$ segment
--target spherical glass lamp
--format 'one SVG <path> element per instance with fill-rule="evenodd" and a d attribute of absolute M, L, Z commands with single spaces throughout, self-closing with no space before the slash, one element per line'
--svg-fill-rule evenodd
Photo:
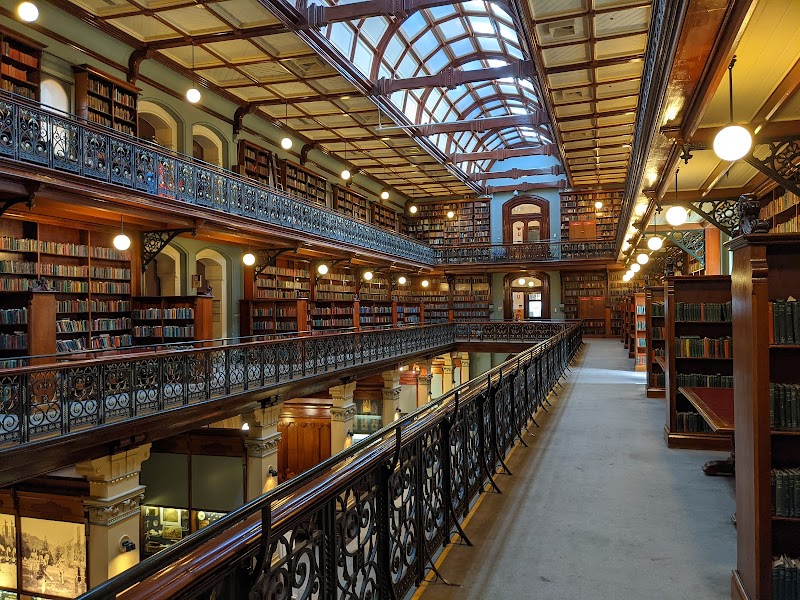
<path fill-rule="evenodd" d="M 186 93 L 186 98 L 189 102 L 194 104 L 199 102 L 201 99 L 201 93 L 197 88 L 193 87 L 188 89 Z"/>
<path fill-rule="evenodd" d="M 255 264 L 256 258 L 254 254 L 250 252 L 244 254 L 242 259 L 244 264 L 248 266 L 251 266 Z"/>
<path fill-rule="evenodd" d="M 666 213 L 665 217 L 668 223 L 674 227 L 682 226 L 688 220 L 688 212 L 684 207 L 676 205 L 669 208 Z"/>
<path fill-rule="evenodd" d="M 649 257 L 646 253 L 641 253 L 637 256 L 636 261 L 641 265 L 647 264 L 649 261 Z"/>
<path fill-rule="evenodd" d="M 732 124 L 727 126 L 718 132 L 713 141 L 713 148 L 716 155 L 721 159 L 727 161 L 735 161 L 744 157 L 750 150 L 752 146 L 752 138 L 748 130 L 741 126 Z"/>
<path fill-rule="evenodd" d="M 648 239 L 647 245 L 649 249 L 653 251 L 657 251 L 661 249 L 663 245 L 663 241 L 661 237 L 654 235 Z"/>

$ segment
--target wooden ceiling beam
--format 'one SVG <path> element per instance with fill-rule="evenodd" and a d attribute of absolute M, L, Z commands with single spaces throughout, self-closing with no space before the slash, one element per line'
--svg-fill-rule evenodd
<path fill-rule="evenodd" d="M 524 79 L 530 78 L 534 71 L 533 62 L 524 60 L 519 60 L 503 66 L 469 70 L 465 70 L 458 68 L 448 67 L 434 75 L 413 77 L 401 79 L 395 79 L 379 78 L 375 85 L 375 93 L 387 96 L 396 91 L 431 87 L 451 90 L 463 84 L 507 78 Z"/>

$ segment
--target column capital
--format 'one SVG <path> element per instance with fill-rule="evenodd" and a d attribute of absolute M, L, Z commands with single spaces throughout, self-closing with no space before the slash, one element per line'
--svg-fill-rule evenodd
<path fill-rule="evenodd" d="M 421 385 L 430 386 L 432 379 L 432 374 L 428 373 L 430 374 L 424 375 L 417 375 L 417 381 L 418 385 Z"/>
<path fill-rule="evenodd" d="M 335 406 L 330 408 L 331 420 L 333 422 L 344 422 L 351 421 L 355 418 L 356 412 L 356 408 L 355 404 L 351 403 L 340 407 Z"/>
<path fill-rule="evenodd" d="M 382 372 L 382 375 L 384 383 L 384 388 L 389 388 L 396 387 L 400 385 L 400 373 L 398 369 L 392 369 L 394 370 Z"/>
<path fill-rule="evenodd" d="M 248 457 L 257 458 L 264 458 L 278 452 L 281 438 L 281 433 L 275 433 L 262 438 L 256 438 L 254 439 L 248 438 L 244 440 Z"/>
<path fill-rule="evenodd" d="M 400 386 L 390 388 L 385 388 L 382 390 L 384 402 L 390 401 L 391 402 L 399 402 L 401 390 Z"/>
<path fill-rule="evenodd" d="M 346 404 L 352 403 L 353 398 L 353 394 L 356 388 L 356 382 L 351 382 L 349 383 L 340 385 L 329 388 L 329 392 L 334 402 L 334 406 L 340 407 Z"/>
<path fill-rule="evenodd" d="M 253 421 L 259 426 L 265 428 L 275 426 L 277 425 L 283 408 L 283 402 L 280 402 L 273 405 L 268 406 L 264 408 L 260 408 L 253 410 L 252 417 Z"/>
<path fill-rule="evenodd" d="M 113 498 L 84 498 L 84 506 L 90 525 L 109 527 L 125 520 L 139 515 L 141 503 L 144 499 L 145 486 L 137 485 L 128 492 Z"/>
<path fill-rule="evenodd" d="M 142 463 L 150 457 L 151 444 L 145 444 L 129 450 L 76 464 L 76 471 L 92 483 L 115 483 L 138 475 L 141 470 Z"/>

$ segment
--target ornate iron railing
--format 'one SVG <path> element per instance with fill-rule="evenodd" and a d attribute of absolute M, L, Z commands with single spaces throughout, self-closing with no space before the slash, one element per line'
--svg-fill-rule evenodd
<path fill-rule="evenodd" d="M 405 328 L 374 330 L 218 346 L 200 344 L 191 348 L 0 370 L 0 447 L 12 447 L 42 439 L 154 414 L 167 410 L 246 392 L 265 391 L 294 379 L 323 374 L 341 369 L 451 346 L 455 343 L 455 331 L 452 323 Z"/>
<path fill-rule="evenodd" d="M 5 92 L 0 92 L 0 156 L 57 170 L 129 189 L 210 209 L 251 218 L 273 225 L 318 236 L 426 264 L 435 263 L 434 249 L 413 239 L 344 215 L 293 196 L 286 192 L 258 184 L 247 178 L 156 145 L 54 110 Z"/>
<path fill-rule="evenodd" d="M 578 321 L 530 320 L 532 321 L 505 321 L 467 322 L 455 323 L 455 336 L 457 342 L 513 343 L 525 343 L 529 344 L 550 338 L 560 333 Z"/>
<path fill-rule="evenodd" d="M 509 264 L 542 261 L 553 261 L 597 258 L 610 260 L 615 258 L 615 246 L 613 241 L 577 241 L 571 242 L 549 241 L 519 244 L 461 245 L 450 247 L 436 247 L 436 260 L 438 264 L 466 264 L 472 263 L 491 264 Z"/>
<path fill-rule="evenodd" d="M 460 525 L 475 497 L 489 485 L 497 488 L 494 476 L 509 451 L 542 406 L 582 343 L 580 326 L 572 323 L 562 332 L 423 407 L 309 471 L 285 483 L 220 520 L 81 596 L 82 600 L 189 600 L 215 598 L 370 598 L 379 599 L 400 598 L 421 581 L 438 548 L 450 541 L 454 528 L 463 535 Z"/>

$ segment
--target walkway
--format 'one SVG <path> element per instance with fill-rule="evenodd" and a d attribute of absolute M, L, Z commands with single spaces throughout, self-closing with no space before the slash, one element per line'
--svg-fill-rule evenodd
<path fill-rule="evenodd" d="M 464 587 L 449 587 L 441 583 L 430 584 L 417 594 L 423 599 L 484 600 L 488 598 L 554 600 L 589 598 L 596 600 L 729 600 L 729 575 L 736 562 L 735 530 L 730 519 L 735 510 L 733 479 L 705 477 L 700 469 L 707 459 L 725 457 L 720 453 L 667 449 L 663 439 L 665 400 L 645 398 L 645 373 L 635 373 L 618 340 L 590 340 L 558 398 L 550 399 L 554 406 L 539 422 L 543 426 L 525 439 L 531 448 L 517 447 L 508 464 L 514 476 L 497 476 L 503 494 L 486 494 L 465 528 L 475 546 L 453 545 L 440 568 L 445 578 Z"/>

